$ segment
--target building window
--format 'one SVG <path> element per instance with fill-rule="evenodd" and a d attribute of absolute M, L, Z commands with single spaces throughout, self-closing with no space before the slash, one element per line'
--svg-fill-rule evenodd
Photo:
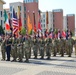
<path fill-rule="evenodd" d="M 43 18 L 45 18 L 45 14 L 43 14 Z"/>
<path fill-rule="evenodd" d="M 12 13 L 12 6 L 10 6 L 10 10 Z"/>
<path fill-rule="evenodd" d="M 42 21 L 45 22 L 45 19 Z"/>
<path fill-rule="evenodd" d="M 10 17 L 12 18 L 12 13 L 10 13 Z"/>
<path fill-rule="evenodd" d="M 68 26 L 68 21 L 67 24 Z"/>
<path fill-rule="evenodd" d="M 44 26 L 45 28 L 45 23 Z"/>
<path fill-rule="evenodd" d="M 42 20 L 41 21 L 42 23 Z"/>
<path fill-rule="evenodd" d="M 3 21 L 1 19 L 1 27 L 3 25 Z"/>
<path fill-rule="evenodd" d="M 24 24 L 26 24 L 26 20 L 24 20 Z"/>
<path fill-rule="evenodd" d="M 24 11 L 26 11 L 26 7 L 24 7 Z"/>
<path fill-rule="evenodd" d="M 41 26 L 42 28 L 42 23 Z"/>
<path fill-rule="evenodd" d="M 53 13 L 53 17 L 54 19 L 54 15 Z"/>
<path fill-rule="evenodd" d="M 68 26 L 67 24 L 67 28 L 68 30 Z"/>
<path fill-rule="evenodd" d="M 53 18 L 53 22 L 55 22 L 55 20 Z"/>
<path fill-rule="evenodd" d="M 2 10 L 1 12 L 1 18 L 2 16 Z"/>
<path fill-rule="evenodd" d="M 26 14 L 24 14 L 24 18 L 26 18 Z"/>

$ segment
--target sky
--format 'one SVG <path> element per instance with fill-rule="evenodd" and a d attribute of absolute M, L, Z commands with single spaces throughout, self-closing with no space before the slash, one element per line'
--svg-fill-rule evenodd
<path fill-rule="evenodd" d="M 52 11 L 54 9 L 63 9 L 63 13 L 65 17 L 66 14 L 76 14 L 76 0 L 39 0 L 39 9 L 43 12 L 48 11 Z M 4 5 L 4 8 L 9 8 L 9 3 L 21 1 L 19 2 L 23 2 L 23 0 L 3 0 L 7 3 Z"/>

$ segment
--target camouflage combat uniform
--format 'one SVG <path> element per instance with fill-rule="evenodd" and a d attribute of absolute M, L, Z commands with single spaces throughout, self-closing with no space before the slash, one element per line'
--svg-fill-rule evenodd
<path fill-rule="evenodd" d="M 30 41 L 28 37 L 24 42 L 23 45 L 24 52 L 26 60 L 26 62 L 29 62 L 30 52 Z"/>
<path fill-rule="evenodd" d="M 44 54 L 45 46 L 45 42 L 44 38 L 41 38 L 40 48 L 41 58 L 42 60 L 44 58 Z"/>
<path fill-rule="evenodd" d="M 47 39 L 46 46 L 46 51 L 47 59 L 50 59 L 52 48 L 53 44 L 52 43 L 52 39 L 48 38 L 50 39 Z"/>
<path fill-rule="evenodd" d="M 34 38 L 33 43 L 33 52 L 35 57 L 33 58 L 37 59 L 38 51 L 38 42 L 37 38 Z"/>
<path fill-rule="evenodd" d="M 1 50 L 2 56 L 2 60 L 5 60 L 5 51 L 6 53 L 5 46 L 6 48 L 5 42 L 5 38 L 3 41 L 2 39 Z"/>
<path fill-rule="evenodd" d="M 14 38 L 12 40 L 12 44 L 11 48 L 13 60 L 11 61 L 16 61 L 17 57 L 17 38 L 12 37 Z"/>

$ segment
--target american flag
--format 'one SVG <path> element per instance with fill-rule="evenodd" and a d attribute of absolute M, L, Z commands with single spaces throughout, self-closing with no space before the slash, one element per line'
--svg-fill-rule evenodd
<path fill-rule="evenodd" d="M 18 32 L 18 26 L 19 28 L 17 16 L 14 9 L 13 10 L 13 15 L 12 22 L 13 30 L 13 34 L 17 34 Z"/>

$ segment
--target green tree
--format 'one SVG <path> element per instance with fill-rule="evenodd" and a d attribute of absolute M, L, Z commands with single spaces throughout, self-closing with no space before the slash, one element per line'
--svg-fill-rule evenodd
<path fill-rule="evenodd" d="M 0 24 L 0 35 L 3 34 L 4 34 L 4 30 Z"/>
<path fill-rule="evenodd" d="M 26 28 L 22 28 L 21 33 L 23 35 L 27 34 L 26 33 Z"/>

